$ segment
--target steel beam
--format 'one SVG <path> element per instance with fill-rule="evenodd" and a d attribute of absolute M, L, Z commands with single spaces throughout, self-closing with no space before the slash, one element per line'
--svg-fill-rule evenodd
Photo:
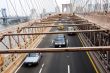
<path fill-rule="evenodd" d="M 61 25 L 49 25 L 43 26 L 39 25 L 41 26 L 36 26 L 24 27 L 22 28 L 37 28 L 50 27 L 57 27 Z M 89 25 L 93 25 L 91 23 L 88 23 L 84 24 L 66 24 L 62 26 L 78 26 Z"/>
<path fill-rule="evenodd" d="M 5 36 L 3 35 L 1 36 L 0 37 L 0 41 L 2 41 Z"/>
<path fill-rule="evenodd" d="M 95 47 L 76 47 L 62 48 L 40 48 L 26 49 L 8 49 L 0 50 L 0 54 L 14 53 L 35 53 L 39 52 L 43 53 L 48 52 L 56 52 L 54 53 L 61 52 L 79 52 L 83 51 L 81 52 L 90 51 L 110 51 L 110 46 L 99 46 Z"/>
<path fill-rule="evenodd" d="M 82 30 L 70 31 L 64 31 L 52 32 L 44 32 L 32 33 L 12 33 L 4 34 L 4 36 L 11 36 L 24 35 L 37 35 L 50 34 L 61 34 L 74 33 L 81 33 L 94 32 L 102 32 L 107 31 L 103 29 L 101 30 Z"/>
<path fill-rule="evenodd" d="M 52 24 L 49 22 L 35 22 L 35 24 Z"/>

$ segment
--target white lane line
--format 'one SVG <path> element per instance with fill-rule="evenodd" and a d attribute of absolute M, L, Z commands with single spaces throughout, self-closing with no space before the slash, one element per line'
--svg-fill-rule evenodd
<path fill-rule="evenodd" d="M 45 64 L 43 62 L 41 69 L 40 68 L 39 73 L 41 73 L 43 68 Z"/>
<path fill-rule="evenodd" d="M 44 66 L 44 64 L 42 64 L 42 69 Z"/>
<path fill-rule="evenodd" d="M 42 67 L 39 72 L 40 73 L 42 72 Z"/>
<path fill-rule="evenodd" d="M 70 73 L 70 65 L 68 65 L 68 73 Z"/>
<path fill-rule="evenodd" d="M 23 61 L 17 69 L 16 69 L 14 73 L 17 73 L 19 69 L 20 69 L 24 62 Z"/>

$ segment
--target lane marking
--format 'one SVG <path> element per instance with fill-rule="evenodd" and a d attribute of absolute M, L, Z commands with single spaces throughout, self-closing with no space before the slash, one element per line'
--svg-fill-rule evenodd
<path fill-rule="evenodd" d="M 96 67 L 96 66 L 93 61 L 91 57 L 88 52 L 86 52 L 94 68 L 96 72 L 97 73 L 99 73 Z"/>
<path fill-rule="evenodd" d="M 70 65 L 68 65 L 68 73 L 70 73 Z"/>
<path fill-rule="evenodd" d="M 39 73 L 43 72 L 42 71 L 42 67 L 39 71 Z"/>
<path fill-rule="evenodd" d="M 14 73 L 17 73 L 18 71 L 21 67 L 22 65 L 23 67 L 24 60 L 20 65 L 15 71 Z"/>
<path fill-rule="evenodd" d="M 44 64 L 42 64 L 42 69 L 44 66 Z"/>
<path fill-rule="evenodd" d="M 43 68 L 45 64 L 43 62 L 41 69 L 40 67 L 39 73 L 41 73 Z"/>
<path fill-rule="evenodd" d="M 95 69 L 96 73 L 100 73 L 99 72 L 96 66 L 88 52 L 86 52 L 86 53 L 89 58 L 90 62 L 91 62 L 94 69 Z M 80 40 L 82 45 L 84 46 L 84 44 L 80 37 L 79 36 L 78 34 L 79 40 Z"/>

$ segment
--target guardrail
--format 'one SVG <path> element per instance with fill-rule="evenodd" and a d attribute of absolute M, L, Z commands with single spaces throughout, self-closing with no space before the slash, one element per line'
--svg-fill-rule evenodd
<path fill-rule="evenodd" d="M 79 34 L 81 37 L 83 41 L 84 43 L 85 41 L 86 46 L 110 46 L 110 33 L 108 29 L 108 32 L 97 32 L 83 33 Z M 102 73 L 106 73 L 110 72 L 109 69 L 110 71 L 110 62 L 109 64 L 110 60 L 110 56 L 108 55 L 110 55 L 109 50 L 101 50 L 103 51 L 100 50 L 96 52 L 90 52 L 90 54 L 92 57 L 94 61 L 99 69 L 100 72 Z M 90 27 L 85 26 L 81 27 L 79 25 L 79 28 L 78 26 L 79 30 L 83 30 L 81 29 L 85 30 L 89 29 L 87 30 L 93 30 L 98 28 L 96 27 L 98 26 L 88 26 Z M 100 29 L 105 29 L 103 27 L 99 27 L 101 28 L 97 27 Z"/>
<path fill-rule="evenodd" d="M 44 35 L 36 35 L 22 36 L 23 35 L 19 36 L 3 36 L 6 34 L 10 34 L 14 33 L 12 34 L 23 33 L 32 33 L 47 31 L 47 32 L 51 29 L 47 28 L 49 29 L 45 28 L 38 28 L 34 29 L 30 28 L 26 29 L 22 27 L 24 27 L 29 26 L 27 27 L 33 26 L 37 26 L 46 24 L 46 23 L 42 23 L 38 22 L 41 24 L 36 23 L 36 21 L 32 21 L 32 22 L 25 23 L 22 25 L 9 28 L 7 29 L 9 30 L 1 31 L 0 47 L 0 49 L 4 50 L 7 49 L 18 49 L 30 47 L 30 49 L 34 48 L 36 45 L 35 46 L 36 42 L 38 44 L 40 42 Z M 24 58 L 25 58 L 26 54 L 8 54 L 0 56 L 3 57 L 3 65 L 0 66 L 0 73 L 9 73 L 9 72 L 11 73 L 17 68 Z M 47 23 L 47 26 L 48 25 L 52 25 L 52 22 L 51 24 Z"/>

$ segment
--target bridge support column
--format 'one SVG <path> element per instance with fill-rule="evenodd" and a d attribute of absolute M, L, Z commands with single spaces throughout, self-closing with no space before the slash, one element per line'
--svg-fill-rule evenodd
<path fill-rule="evenodd" d="M 6 24 L 7 23 L 7 19 L 4 18 L 3 20 L 3 24 Z"/>

